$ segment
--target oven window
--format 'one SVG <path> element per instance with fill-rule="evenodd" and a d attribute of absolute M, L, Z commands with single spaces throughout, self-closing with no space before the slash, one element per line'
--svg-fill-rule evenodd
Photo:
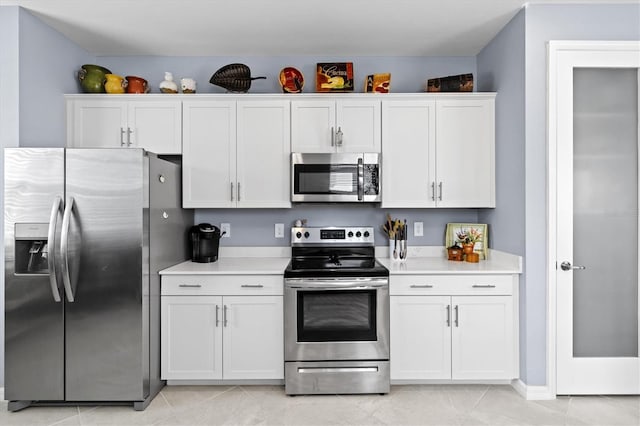
<path fill-rule="evenodd" d="M 299 291 L 297 293 L 297 341 L 302 342 L 357 341 L 373 341 L 377 340 L 376 317 L 376 290 L 314 291 Z"/>
<path fill-rule="evenodd" d="M 294 167 L 295 173 L 295 177 L 294 181 L 296 194 L 357 194 L 358 182 L 358 175 L 357 166 L 347 164 L 339 165 L 299 164 Z"/>

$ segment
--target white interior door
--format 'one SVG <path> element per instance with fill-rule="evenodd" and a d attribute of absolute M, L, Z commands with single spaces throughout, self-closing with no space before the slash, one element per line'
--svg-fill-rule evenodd
<path fill-rule="evenodd" d="M 550 125 L 557 129 L 556 206 L 556 249 L 555 274 L 557 303 L 556 348 L 556 394 L 640 394 L 640 379 L 638 293 L 638 122 L 638 71 L 640 56 L 636 47 L 635 52 L 606 49 L 558 52 L 555 73 L 557 118 L 550 115 Z"/>

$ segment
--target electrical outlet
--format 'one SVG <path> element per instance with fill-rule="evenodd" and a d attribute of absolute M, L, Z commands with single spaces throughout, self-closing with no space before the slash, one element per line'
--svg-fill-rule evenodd
<path fill-rule="evenodd" d="M 275 238 L 284 238 L 284 224 L 282 223 L 276 223 L 275 225 L 275 229 L 274 234 Z"/>
<path fill-rule="evenodd" d="M 423 236 L 423 222 L 414 222 L 414 236 Z"/>
<path fill-rule="evenodd" d="M 230 229 L 230 224 L 228 223 L 221 223 L 220 228 L 221 233 L 223 233 L 225 234 L 221 237 L 224 238 L 229 238 L 231 230 Z"/>

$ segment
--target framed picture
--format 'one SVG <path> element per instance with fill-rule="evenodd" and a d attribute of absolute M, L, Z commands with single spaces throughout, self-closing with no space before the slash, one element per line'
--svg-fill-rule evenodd
<path fill-rule="evenodd" d="M 354 81 L 353 62 L 345 62 L 343 63 L 317 63 L 316 80 L 316 92 L 352 92 L 354 89 Z"/>
<path fill-rule="evenodd" d="M 470 239 L 471 240 L 475 239 L 474 252 L 479 253 L 480 259 L 487 260 L 488 234 L 488 224 L 466 223 L 448 223 L 446 228 L 445 241 L 445 247 L 447 248 L 452 246 L 457 242 L 461 247 L 464 242 L 463 239 L 465 240 Z"/>

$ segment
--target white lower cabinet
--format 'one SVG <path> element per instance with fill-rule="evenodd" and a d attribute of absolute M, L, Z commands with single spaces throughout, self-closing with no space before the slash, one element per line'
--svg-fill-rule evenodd
<path fill-rule="evenodd" d="M 229 277 L 231 282 L 225 282 L 225 277 L 197 276 L 162 276 L 161 315 L 161 378 L 165 380 L 241 380 L 284 379 L 283 334 L 283 295 L 277 293 L 282 287 L 282 276 L 272 276 Z M 219 296 L 213 293 L 226 293 Z"/>
<path fill-rule="evenodd" d="M 391 379 L 399 381 L 408 380 L 506 380 L 518 377 L 517 320 L 517 276 L 411 276 L 391 277 L 390 283 L 391 367 Z"/>

